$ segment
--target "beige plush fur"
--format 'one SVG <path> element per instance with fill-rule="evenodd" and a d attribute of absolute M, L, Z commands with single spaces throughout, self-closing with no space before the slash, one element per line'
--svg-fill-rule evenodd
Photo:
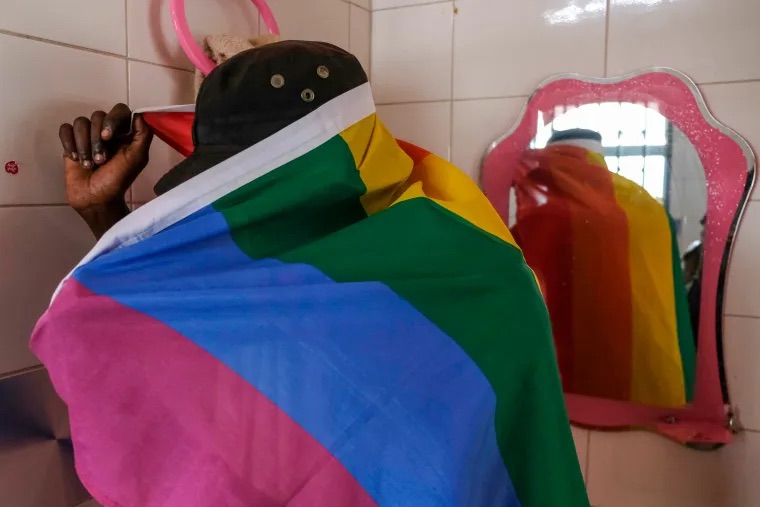
<path fill-rule="evenodd" d="M 250 39 L 226 34 L 220 34 L 206 37 L 203 44 L 203 48 L 206 54 L 218 65 L 241 52 L 250 49 L 279 41 L 280 37 L 276 35 L 269 34 Z M 200 70 L 196 69 L 195 74 L 195 90 L 196 96 L 204 77 Z"/>

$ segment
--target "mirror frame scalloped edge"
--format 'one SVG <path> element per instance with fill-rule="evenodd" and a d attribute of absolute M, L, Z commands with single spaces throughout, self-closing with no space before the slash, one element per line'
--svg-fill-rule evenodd
<path fill-rule="evenodd" d="M 749 144 L 738 133 L 721 123 L 711 114 L 697 85 L 685 74 L 671 68 L 657 67 L 616 77 L 596 78 L 575 74 L 560 74 L 545 80 L 528 99 L 518 120 L 511 130 L 491 143 L 481 162 L 481 186 L 501 217 L 508 223 L 510 191 L 515 172 L 503 168 L 516 168 L 521 154 L 535 135 L 539 110 L 545 113 L 553 111 L 553 106 L 608 101 L 656 103 L 662 114 L 684 133 L 695 148 L 702 162 L 708 186 L 707 221 L 704 238 L 705 244 L 699 342 L 694 400 L 686 407 L 670 409 L 572 394 L 565 395 L 570 422 L 581 427 L 604 430 L 643 429 L 653 431 L 694 448 L 711 450 L 730 442 L 735 429 L 731 411 L 723 402 L 717 344 L 722 343 L 724 307 L 723 296 L 735 236 L 755 182 L 755 157 Z"/>

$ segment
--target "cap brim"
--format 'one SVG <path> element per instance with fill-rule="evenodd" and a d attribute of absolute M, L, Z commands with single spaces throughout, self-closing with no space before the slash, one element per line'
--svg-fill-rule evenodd
<path fill-rule="evenodd" d="M 216 165 L 237 154 L 241 150 L 232 148 L 226 149 L 221 149 L 217 147 L 213 149 L 205 149 L 202 147 L 197 147 L 191 155 L 168 171 L 154 186 L 154 191 L 157 195 L 161 195 L 189 180 Z"/>

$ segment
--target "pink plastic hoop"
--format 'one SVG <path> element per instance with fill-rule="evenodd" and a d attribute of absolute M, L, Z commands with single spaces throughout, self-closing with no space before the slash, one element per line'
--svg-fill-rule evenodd
<path fill-rule="evenodd" d="M 179 41 L 180 45 L 190 61 L 205 75 L 208 75 L 217 65 L 207 56 L 191 34 L 185 11 L 185 0 L 171 0 L 170 5 L 171 14 L 173 25 Z M 258 10 L 268 30 L 271 34 L 278 35 L 280 34 L 279 28 L 271 9 L 265 0 L 251 0 Z"/>

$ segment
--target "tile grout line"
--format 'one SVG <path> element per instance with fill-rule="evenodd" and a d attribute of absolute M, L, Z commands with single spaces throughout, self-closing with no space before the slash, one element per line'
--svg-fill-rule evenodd
<path fill-rule="evenodd" d="M 478 97 L 452 98 L 452 102 L 467 102 L 489 100 L 518 99 L 523 99 L 527 100 L 531 94 L 518 94 L 516 95 L 488 96 Z M 431 103 L 447 102 L 450 99 L 430 99 L 426 100 L 393 101 L 385 102 L 377 102 L 377 106 L 386 106 L 405 105 Z M 700 87 L 705 86 L 740 84 L 760 84 L 760 78 L 750 79 L 730 81 L 719 81 L 699 82 L 695 83 Z M 750 198 L 751 202 L 760 200 L 760 196 Z"/>
<path fill-rule="evenodd" d="M 456 3 L 456 1 L 452 1 L 452 8 L 451 35 L 451 52 L 450 59 L 451 63 L 450 74 L 450 86 L 449 117 L 450 115 L 449 130 L 448 157 L 449 162 L 453 161 L 454 129 L 454 86 L 455 80 L 454 76 L 455 68 L 455 35 L 456 31 L 455 27 L 456 23 L 456 18 L 458 14 Z"/>
<path fill-rule="evenodd" d="M 608 63 L 609 41 L 610 10 L 611 6 L 611 0 L 606 0 L 605 9 L 605 32 L 604 36 L 603 67 L 604 77 L 608 77 Z"/>
<path fill-rule="evenodd" d="M 184 72 L 192 74 L 194 73 L 194 70 L 189 69 L 180 67 L 153 62 L 136 58 L 122 57 L 129 62 L 141 63 L 143 64 L 150 65 L 167 69 L 172 70 Z"/>
<path fill-rule="evenodd" d="M 760 78 L 756 78 L 754 79 L 741 79 L 737 80 L 715 81 L 697 82 L 698 87 L 699 86 L 725 85 L 738 84 L 755 83 L 760 82 Z"/>
<path fill-rule="evenodd" d="M 396 102 L 377 102 L 377 106 L 397 106 L 402 105 L 425 104 L 435 103 L 456 102 L 470 102 L 484 100 L 522 99 L 527 99 L 529 95 L 521 95 L 519 96 L 486 97 L 480 98 L 465 98 L 461 99 L 451 98 L 428 100 L 416 100 Z"/>
<path fill-rule="evenodd" d="M 752 315 L 738 314 L 728 313 L 724 313 L 724 317 L 738 318 L 749 319 L 760 320 L 760 316 Z"/>
<path fill-rule="evenodd" d="M 79 50 L 90 53 L 98 54 L 104 56 L 117 57 L 115 58 L 126 59 L 126 55 L 122 55 L 118 54 L 77 45 L 45 38 L 2 29 L 0 29 L 0 35 L 5 35 L 53 45 L 66 48 Z"/>
<path fill-rule="evenodd" d="M 590 466 L 591 454 L 591 440 L 592 430 L 586 430 L 586 456 L 584 466 L 584 482 L 587 489 L 588 489 L 589 477 Z"/>
<path fill-rule="evenodd" d="M 48 44 L 59 47 L 76 50 L 108 57 L 111 57 L 122 60 L 151 65 L 178 71 L 193 72 L 189 69 L 130 57 L 127 55 L 123 55 L 72 44 L 53 40 L 16 32 L 0 29 L 0 35 L 4 35 L 33 41 Z"/>
<path fill-rule="evenodd" d="M 354 54 L 353 45 L 352 20 L 351 8 L 356 5 L 350 2 L 347 2 L 348 4 L 348 49 L 351 54 Z"/>
<path fill-rule="evenodd" d="M 124 0 L 125 30 L 125 53 L 127 57 L 130 53 L 129 42 L 129 15 L 128 0 Z"/>
<path fill-rule="evenodd" d="M 132 77 L 131 72 L 131 67 L 129 63 L 128 55 L 130 54 L 129 41 L 129 11 L 127 1 L 124 2 L 125 26 L 125 50 L 127 57 L 125 64 L 126 70 L 126 95 L 127 103 L 131 109 L 132 108 L 131 87 L 131 81 Z M 134 191 L 133 192 L 134 182 L 129 187 L 125 195 L 128 207 L 131 209 Z"/>
<path fill-rule="evenodd" d="M 0 204 L 0 209 L 31 208 L 54 207 L 68 207 L 68 203 L 19 203 L 17 204 Z"/>
<path fill-rule="evenodd" d="M 418 7 L 426 5 L 431 5 L 449 3 L 453 3 L 455 0 L 436 0 L 432 1 L 429 1 L 407 5 L 403 5 L 376 9 L 372 8 L 372 12 L 376 12 L 396 10 L 414 7 Z"/>
<path fill-rule="evenodd" d="M 367 70 L 368 78 L 371 84 L 372 76 L 372 72 L 373 50 L 372 52 L 373 44 L 373 36 L 374 30 L 373 17 L 373 13 L 370 9 L 369 14 L 370 19 L 369 22 L 369 51 L 368 68 Z"/>
<path fill-rule="evenodd" d="M 353 5 L 367 12 L 373 12 L 373 10 L 370 6 L 370 8 L 367 8 L 362 5 L 357 4 L 349 0 L 342 0 L 342 1 L 351 5 Z"/>

